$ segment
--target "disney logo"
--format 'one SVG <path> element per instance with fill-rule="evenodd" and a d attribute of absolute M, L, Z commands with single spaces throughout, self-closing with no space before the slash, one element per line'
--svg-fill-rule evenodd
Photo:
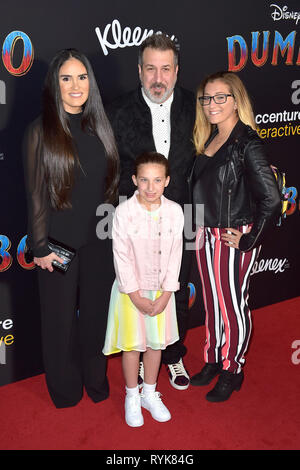
<path fill-rule="evenodd" d="M 261 261 L 256 261 L 251 272 L 251 275 L 262 272 L 267 271 L 274 271 L 274 273 L 284 272 L 287 267 L 288 269 L 289 265 L 287 258 L 281 259 L 276 258 L 272 259 L 273 258 L 265 260 L 263 259 L 259 260 Z"/>
<path fill-rule="evenodd" d="M 290 19 L 295 20 L 295 21 L 297 25 L 300 18 L 300 12 L 289 12 L 288 10 L 288 6 L 281 7 L 275 4 L 271 4 L 270 7 L 274 7 L 274 11 L 270 14 L 274 21 L 282 20 L 280 19 L 286 20 Z"/>
<path fill-rule="evenodd" d="M 141 27 L 136 26 L 132 32 L 130 27 L 125 27 L 122 33 L 121 23 L 116 19 L 114 19 L 111 24 L 107 24 L 102 35 L 99 27 L 94 28 L 104 55 L 108 55 L 108 49 L 113 49 L 129 47 L 134 46 L 139 46 L 146 38 L 154 33 L 154 31 L 145 29 L 142 33 Z M 108 41 L 108 37 L 109 33 L 111 33 L 111 38 L 113 42 Z M 173 34 L 171 37 L 172 40 L 177 41 Z M 161 31 L 157 31 L 156 34 L 161 33 Z"/>

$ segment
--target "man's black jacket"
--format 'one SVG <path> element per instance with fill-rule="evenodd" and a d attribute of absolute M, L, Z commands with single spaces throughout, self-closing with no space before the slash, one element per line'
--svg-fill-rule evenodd
<path fill-rule="evenodd" d="M 121 164 L 121 173 L 119 193 L 128 197 L 132 195 L 135 188 L 132 181 L 134 162 L 137 156 L 146 151 L 156 151 L 152 131 L 152 121 L 151 112 L 142 95 L 140 87 L 134 91 L 122 96 L 107 107 L 106 111 L 112 125 L 117 143 Z M 195 97 L 193 93 L 176 85 L 174 92 L 174 97 L 171 107 L 171 140 L 168 158 L 170 169 L 170 182 L 164 193 L 166 197 L 182 205 L 189 202 L 189 196 L 187 178 L 191 170 L 195 153 L 192 136 L 195 119 Z"/>

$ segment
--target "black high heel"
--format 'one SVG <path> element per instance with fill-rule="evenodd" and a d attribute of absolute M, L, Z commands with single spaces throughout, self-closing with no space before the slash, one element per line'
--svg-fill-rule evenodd
<path fill-rule="evenodd" d="M 225 370 L 223 370 L 220 375 L 218 380 L 215 386 L 211 391 L 206 394 L 206 399 L 211 402 L 222 402 L 228 400 L 233 392 L 234 391 L 239 391 L 243 383 L 244 375 L 243 370 L 238 374 L 233 373 Z"/>
<path fill-rule="evenodd" d="M 209 384 L 215 377 L 221 373 L 222 369 L 222 362 L 218 363 L 206 363 L 205 365 L 200 372 L 196 374 L 192 377 L 190 381 L 191 385 L 198 386 L 204 386 Z"/>

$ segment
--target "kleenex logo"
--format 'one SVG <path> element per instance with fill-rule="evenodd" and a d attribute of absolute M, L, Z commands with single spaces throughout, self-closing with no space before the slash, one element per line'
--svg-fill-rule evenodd
<path fill-rule="evenodd" d="M 260 261 L 256 261 L 254 265 L 252 270 L 251 275 L 267 271 L 273 271 L 275 274 L 284 272 L 289 266 L 288 260 L 286 258 L 282 259 L 274 258 L 275 259 L 270 258 L 272 259 L 261 259 Z"/>
<path fill-rule="evenodd" d="M 145 29 L 142 33 L 142 28 L 138 26 L 133 29 L 133 32 L 128 26 L 123 29 L 123 32 L 120 22 L 116 19 L 114 19 L 111 24 L 107 24 L 102 34 L 99 27 L 94 28 L 104 55 L 108 55 L 108 49 L 113 49 L 129 47 L 134 46 L 139 46 L 146 38 L 154 33 L 154 31 Z M 169 37 L 176 42 L 175 36 L 173 35 Z M 109 34 L 111 34 L 111 39 L 108 39 Z M 159 30 L 157 33 L 161 33 Z"/>

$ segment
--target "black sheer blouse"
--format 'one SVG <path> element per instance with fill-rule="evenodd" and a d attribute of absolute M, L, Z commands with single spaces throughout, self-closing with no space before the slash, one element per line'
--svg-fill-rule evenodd
<path fill-rule="evenodd" d="M 28 205 L 28 246 L 33 249 L 34 256 L 39 257 L 47 256 L 50 252 L 47 243 L 48 236 L 71 247 L 77 249 L 86 244 L 97 240 L 96 231 L 97 220 L 96 215 L 96 210 L 99 205 L 104 202 L 105 180 L 107 169 L 107 161 L 103 144 L 97 137 L 85 133 L 81 128 L 81 114 L 68 114 L 70 129 L 79 160 L 74 169 L 74 185 L 70 197 L 72 208 L 64 210 L 54 210 L 50 204 L 49 196 L 44 177 L 42 132 L 41 119 L 34 121 L 28 130 L 25 141 L 24 164 L 26 189 Z"/>

